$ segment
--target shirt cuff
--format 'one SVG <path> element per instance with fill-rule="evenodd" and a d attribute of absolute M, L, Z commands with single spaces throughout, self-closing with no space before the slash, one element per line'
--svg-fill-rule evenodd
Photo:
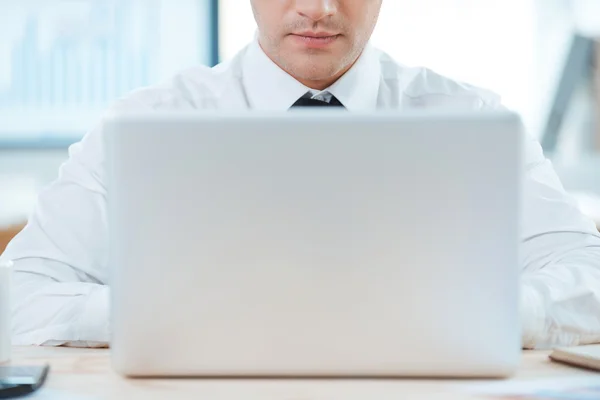
<path fill-rule="evenodd" d="M 80 341 L 100 343 L 104 343 L 108 344 L 110 339 L 109 314 L 110 290 L 108 286 L 98 286 L 91 291 L 84 306 L 83 312 L 79 321 L 78 328 L 78 337 Z"/>
<path fill-rule="evenodd" d="M 532 287 L 524 283 L 521 287 L 520 301 L 522 336 L 522 344 L 524 349 L 534 349 L 544 341 L 546 312 L 543 304 L 543 300 L 539 293 Z"/>

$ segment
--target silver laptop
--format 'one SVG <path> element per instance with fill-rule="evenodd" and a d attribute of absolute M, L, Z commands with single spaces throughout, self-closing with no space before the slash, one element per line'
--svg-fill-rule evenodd
<path fill-rule="evenodd" d="M 108 122 L 109 210 L 112 276 L 112 353 L 115 370 L 127 376 L 237 376 L 504 377 L 514 372 L 521 358 L 518 304 L 518 211 L 521 170 L 521 124 L 518 117 L 510 113 L 436 114 L 356 114 L 312 111 L 274 114 L 144 114 L 112 116 Z"/>

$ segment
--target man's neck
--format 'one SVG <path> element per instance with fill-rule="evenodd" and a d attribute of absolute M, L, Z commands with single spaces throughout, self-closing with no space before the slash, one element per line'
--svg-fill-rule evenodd
<path fill-rule="evenodd" d="M 321 91 L 326 89 L 332 86 L 336 82 L 351 68 L 353 64 L 352 64 L 332 77 L 324 80 L 307 80 L 300 78 L 294 76 L 287 71 L 285 71 L 295 79 L 307 87 L 314 90 Z"/>

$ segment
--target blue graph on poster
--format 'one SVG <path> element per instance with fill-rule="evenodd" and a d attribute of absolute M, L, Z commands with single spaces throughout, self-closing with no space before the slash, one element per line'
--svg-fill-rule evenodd
<path fill-rule="evenodd" d="M 29 143 L 71 143 L 77 140 L 96 123 L 108 105 L 137 88 L 155 84 L 170 78 L 178 71 L 199 64 L 210 64 L 214 62 L 216 36 L 214 30 L 216 0 L 33 0 L 11 3 L 0 12 L 0 146 L 20 146 Z"/>
<path fill-rule="evenodd" d="M 155 35 L 151 28 L 158 26 L 157 21 L 146 20 L 144 31 L 137 34 L 144 40 L 135 47 L 130 45 L 131 30 L 130 25 L 134 13 L 146 12 L 144 17 L 156 17 L 157 10 L 149 7 L 144 10 L 134 10 L 130 1 L 121 0 L 117 3 L 98 2 L 90 4 L 90 23 L 93 17 L 94 25 L 89 25 L 86 20 L 80 22 L 90 30 L 85 35 L 77 31 L 70 32 L 66 29 L 53 37 L 50 44 L 43 49 L 39 15 L 32 15 L 27 17 L 21 39 L 14 44 L 10 60 L 11 78 L 8 87 L 0 87 L 0 107 L 32 109 L 45 108 L 60 108 L 72 106 L 97 108 L 105 106 L 109 102 L 135 88 L 149 84 L 154 81 L 156 74 L 153 61 L 152 41 Z"/>

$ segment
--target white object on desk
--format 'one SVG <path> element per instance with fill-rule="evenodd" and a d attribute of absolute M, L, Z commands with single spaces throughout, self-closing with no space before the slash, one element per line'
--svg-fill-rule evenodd
<path fill-rule="evenodd" d="M 572 375 L 565 373 L 564 376 L 556 376 L 549 378 L 487 382 L 463 385 L 465 392 L 478 395 L 483 395 L 493 397 L 511 397 L 519 398 L 527 396 L 537 396 L 532 398 L 580 399 L 584 400 L 593 397 L 578 397 L 577 394 L 584 390 L 591 391 L 598 387 L 598 377 L 591 375 Z"/>
<path fill-rule="evenodd" d="M 10 286 L 12 263 L 0 263 L 0 364 L 9 361 L 11 353 L 11 335 L 10 312 Z"/>
<path fill-rule="evenodd" d="M 554 350 L 550 357 L 554 361 L 560 362 L 574 366 L 600 371 L 600 345 L 596 344 L 597 345 L 593 345 L 565 348 L 559 348 Z"/>

